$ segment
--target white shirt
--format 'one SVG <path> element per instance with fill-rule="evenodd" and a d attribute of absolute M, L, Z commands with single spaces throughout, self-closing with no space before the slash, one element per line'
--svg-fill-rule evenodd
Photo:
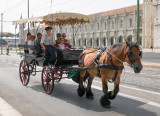
<path fill-rule="evenodd" d="M 34 45 L 34 41 L 30 40 L 28 41 L 28 45 Z M 33 52 L 33 51 L 30 47 L 29 49 L 29 54 L 32 54 Z"/>
<path fill-rule="evenodd" d="M 39 43 L 44 43 L 45 37 L 45 36 L 46 34 L 50 40 L 51 39 L 53 39 L 53 43 L 56 43 L 54 35 L 53 38 L 50 37 L 52 36 L 48 36 L 46 32 L 45 35 L 42 36 L 41 42 Z"/>
<path fill-rule="evenodd" d="M 63 44 L 59 44 L 59 49 L 64 50 L 65 49 L 65 45 Z"/>

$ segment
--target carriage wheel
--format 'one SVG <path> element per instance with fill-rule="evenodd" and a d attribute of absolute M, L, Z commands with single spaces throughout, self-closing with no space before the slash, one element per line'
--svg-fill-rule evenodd
<path fill-rule="evenodd" d="M 19 74 L 21 82 L 24 86 L 27 86 L 29 82 L 30 76 L 29 67 L 27 63 L 27 61 L 23 60 L 20 62 L 19 70 Z"/>
<path fill-rule="evenodd" d="M 53 90 L 54 86 L 54 74 L 51 68 L 47 66 L 45 66 L 42 71 L 41 79 L 42 83 L 42 86 L 44 90 L 47 94 L 51 94 Z"/>

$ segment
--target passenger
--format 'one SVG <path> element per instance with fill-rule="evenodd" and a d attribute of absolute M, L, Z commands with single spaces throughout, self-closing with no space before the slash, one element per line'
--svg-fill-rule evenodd
<path fill-rule="evenodd" d="M 27 34 L 27 40 L 25 42 L 26 46 L 28 44 L 31 34 L 29 31 Z"/>
<path fill-rule="evenodd" d="M 64 32 L 62 35 L 63 40 L 64 38 L 64 43 L 69 44 L 69 40 L 67 39 L 66 38 L 66 34 Z"/>
<path fill-rule="evenodd" d="M 28 40 L 28 45 L 30 45 L 34 46 L 34 44 L 35 36 L 31 35 L 30 38 L 29 42 Z M 34 49 L 33 48 L 29 48 L 29 54 L 33 54 L 34 53 Z"/>
<path fill-rule="evenodd" d="M 35 41 L 35 48 L 38 56 L 41 56 L 42 51 L 40 41 L 41 43 L 42 34 L 41 33 L 37 33 L 37 39 Z"/>
<path fill-rule="evenodd" d="M 61 34 L 59 33 L 57 33 L 56 37 L 57 35 L 57 38 L 56 43 L 59 44 L 60 44 Z"/>
<path fill-rule="evenodd" d="M 45 52 L 46 50 L 46 61 L 50 60 L 48 61 L 54 61 L 56 59 L 55 48 L 56 47 L 52 47 L 56 44 L 55 37 L 54 38 L 53 34 L 51 34 L 52 27 L 47 27 L 45 28 L 46 32 L 42 37 L 41 42 L 41 47 L 42 47 Z M 49 57 L 50 54 L 50 59 Z"/>
<path fill-rule="evenodd" d="M 58 44 L 58 48 L 62 50 L 66 49 L 65 48 L 64 41 L 64 39 L 60 39 L 60 44 Z"/>

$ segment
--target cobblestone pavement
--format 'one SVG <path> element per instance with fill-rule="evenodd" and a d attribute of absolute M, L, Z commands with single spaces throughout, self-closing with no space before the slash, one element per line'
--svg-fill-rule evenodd
<path fill-rule="evenodd" d="M 133 70 L 129 67 L 128 66 L 126 67 L 125 76 L 124 73 L 122 74 L 121 79 L 121 84 L 132 86 L 140 88 L 154 91 L 159 92 L 160 92 L 160 74 L 159 69 L 145 68 L 144 67 L 140 74 L 135 74 Z"/>

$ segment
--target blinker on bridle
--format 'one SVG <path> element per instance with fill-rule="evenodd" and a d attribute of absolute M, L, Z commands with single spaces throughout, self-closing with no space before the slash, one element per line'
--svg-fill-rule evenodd
<path fill-rule="evenodd" d="M 131 48 L 134 47 L 136 47 L 139 51 L 139 48 L 135 45 L 131 45 L 130 44 L 129 49 L 126 54 L 125 57 L 127 55 L 130 62 L 131 63 L 131 67 L 132 67 L 134 62 L 138 60 L 142 59 L 142 51 L 140 51 L 139 55 L 140 56 L 132 60 L 131 57 L 134 57 L 132 55 L 134 54 L 131 52 Z"/>

